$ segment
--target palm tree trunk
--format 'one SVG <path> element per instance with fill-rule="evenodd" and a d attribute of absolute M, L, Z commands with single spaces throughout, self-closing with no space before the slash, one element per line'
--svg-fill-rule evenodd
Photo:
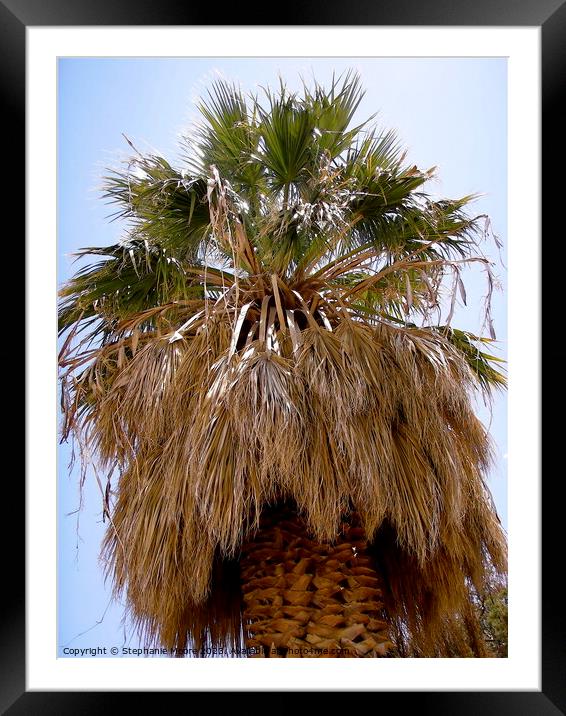
<path fill-rule="evenodd" d="M 392 649 L 384 605 L 380 578 L 368 553 L 363 531 L 354 515 L 344 524 L 341 535 L 333 544 L 315 542 L 310 538 L 302 521 L 291 506 L 283 505 L 266 512 L 262 517 L 259 530 L 253 538 L 244 544 L 240 561 L 243 598 L 243 624 L 247 651 L 250 656 L 269 657 L 385 657 Z"/>

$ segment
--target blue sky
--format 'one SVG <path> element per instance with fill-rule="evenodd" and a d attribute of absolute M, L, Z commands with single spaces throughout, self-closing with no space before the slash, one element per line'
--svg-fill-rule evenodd
<path fill-rule="evenodd" d="M 140 150 L 162 153 L 174 164 L 182 162 L 177 137 L 197 118 L 195 103 L 218 74 L 240 83 L 243 89 L 261 93 L 261 87 L 277 85 L 280 74 L 291 89 L 300 89 L 301 77 L 328 83 L 333 76 L 351 68 L 358 70 L 366 93 L 358 111 L 358 120 L 376 113 L 378 126 L 396 129 L 410 161 L 422 168 L 438 167 L 437 178 L 428 185 L 428 192 L 452 198 L 481 192 L 473 211 L 490 216 L 493 229 L 504 245 L 503 262 L 507 240 L 507 70 L 506 59 L 448 58 L 281 58 L 119 58 L 61 58 L 58 69 L 58 281 L 63 282 L 75 271 L 70 255 L 80 247 L 113 243 L 121 237 L 122 226 L 108 221 L 109 207 L 102 202 L 98 189 L 105 169 L 126 158 L 130 151 L 121 133 L 126 134 Z M 100 490 L 91 472 L 87 477 L 81 512 L 70 515 L 79 507 L 78 470 L 68 473 L 69 447 L 60 447 L 58 477 L 58 578 L 59 596 L 58 633 L 59 655 L 64 657 L 63 648 L 138 646 L 138 640 L 132 630 L 122 623 L 123 605 L 111 603 L 110 584 L 105 585 L 98 559 L 99 545 L 105 526 L 102 522 Z M 489 484 L 503 525 L 507 527 L 507 428 L 505 395 L 500 395 L 489 409 L 479 402 L 477 411 L 494 438 L 496 457 Z M 482 271 L 470 269 L 463 274 L 469 305 L 458 307 L 453 324 L 478 333 L 482 324 L 481 302 L 487 288 Z M 496 273 L 501 283 L 492 306 L 501 357 L 505 357 L 506 333 L 505 270 L 492 243 L 484 245 L 484 253 L 497 262 Z"/>

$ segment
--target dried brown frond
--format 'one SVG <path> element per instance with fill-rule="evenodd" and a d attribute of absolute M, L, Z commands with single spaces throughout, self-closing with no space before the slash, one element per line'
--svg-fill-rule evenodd
<path fill-rule="evenodd" d="M 181 643 L 181 622 L 195 640 L 197 626 L 187 627 L 187 604 L 200 613 L 209 598 L 214 555 L 237 556 L 241 543 L 255 531 L 263 507 L 285 497 L 294 500 L 314 537 L 322 542 L 335 539 L 343 515 L 357 510 L 366 535 L 377 544 L 389 578 L 395 613 L 424 655 L 439 646 L 446 620 L 464 613 L 471 585 L 480 590 L 489 564 L 504 570 L 504 540 L 481 476 L 491 456 L 487 433 L 472 412 L 468 393 L 472 378 L 469 370 L 442 336 L 383 324 L 373 327 L 346 320 L 334 332 L 316 324 L 303 329 L 297 350 L 275 352 L 262 340 L 253 340 L 235 352 L 231 346 L 231 313 L 176 341 L 162 338 L 148 342 L 122 370 L 90 419 L 102 454 L 123 456 L 125 468 L 118 485 L 118 497 L 106 543 L 106 555 L 117 591 L 126 589 L 130 608 L 147 632 L 172 647 Z"/>

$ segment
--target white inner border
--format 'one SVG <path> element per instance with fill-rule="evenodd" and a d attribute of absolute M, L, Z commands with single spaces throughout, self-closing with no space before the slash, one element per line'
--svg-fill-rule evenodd
<path fill-rule="evenodd" d="M 27 311 L 28 362 L 27 583 L 26 689 L 31 690 L 153 690 L 258 689 L 493 690 L 540 690 L 540 577 L 539 375 L 540 133 L 540 28 L 367 28 L 259 27 L 255 28 L 119 27 L 27 28 Z M 195 56 L 330 56 L 373 57 L 405 57 L 407 47 L 415 57 L 508 57 L 508 247 L 509 425 L 509 659 L 418 659 L 337 660 L 253 659 L 56 659 L 56 503 L 57 387 L 55 375 L 56 336 L 54 328 L 56 265 L 56 61 L 58 56 Z"/>

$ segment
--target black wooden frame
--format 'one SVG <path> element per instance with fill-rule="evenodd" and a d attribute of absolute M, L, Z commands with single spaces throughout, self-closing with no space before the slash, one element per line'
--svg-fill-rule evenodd
<path fill-rule="evenodd" d="M 543 234 L 549 241 L 563 241 L 560 226 L 551 235 L 552 227 L 563 201 L 561 183 L 554 179 L 553 166 L 562 169 L 564 156 L 564 119 L 558 107 L 566 80 L 566 3 L 562 0 L 374 0 L 372 4 L 364 0 L 311 0 L 308 4 L 280 6 L 281 14 L 289 19 L 295 6 L 299 20 L 288 25 L 457 26 L 540 26 L 542 39 L 542 86 Z M 26 26 L 145 25 L 213 25 L 220 15 L 224 26 L 279 24 L 265 12 L 269 8 L 254 1 L 242 5 L 229 4 L 220 10 L 209 4 L 158 0 L 0 0 L 0 97 L 4 106 L 2 116 L 3 156 L 10 170 L 2 173 L 4 206 L 21 208 L 17 216 L 24 217 L 25 96 Z M 375 696 L 375 709 L 413 707 L 420 713 L 471 715 L 507 714 L 544 716 L 566 712 L 566 610 L 558 581 L 563 539 L 561 502 L 555 500 L 555 483 L 564 480 L 559 471 L 552 471 L 549 490 L 543 491 L 543 533 L 542 692 L 381 692 Z M 25 638 L 24 537 L 22 520 L 15 539 L 13 523 L 2 542 L 5 607 L 0 613 L 0 709 L 8 714 L 86 714 L 117 710 L 133 710 L 132 693 L 27 692 L 25 684 Z M 24 505 L 24 481 L 4 480 L 3 490 L 11 510 Z M 144 709 L 163 709 L 162 693 L 143 693 Z M 523 648 L 528 649 L 532 646 L 531 625 L 525 623 Z M 550 359 L 559 360 L 563 353 L 551 348 Z M 185 709 L 191 708 L 191 694 L 184 694 Z M 7 510 L 3 510 L 3 526 L 8 524 Z M 27 409 L 34 410 L 29 395 Z M 265 707 L 269 706 L 269 694 L 265 694 Z M 548 444 L 560 442 L 549 438 Z M 534 579 L 533 590 L 539 589 Z"/>

